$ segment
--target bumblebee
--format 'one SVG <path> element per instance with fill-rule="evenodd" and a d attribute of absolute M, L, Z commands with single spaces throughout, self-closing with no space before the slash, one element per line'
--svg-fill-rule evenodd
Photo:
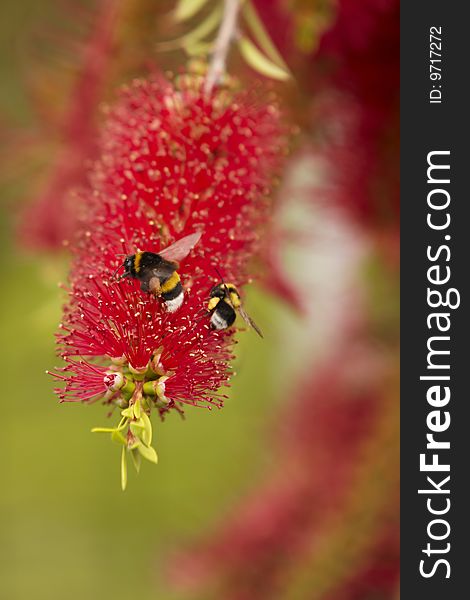
<path fill-rule="evenodd" d="M 184 298 L 184 292 L 178 272 L 179 264 L 189 253 L 198 242 L 202 234 L 197 232 L 181 239 L 158 253 L 146 251 L 139 251 L 126 257 L 123 263 L 118 269 L 124 268 L 124 273 L 117 279 L 130 278 L 140 281 L 141 290 L 161 298 L 168 312 L 175 312 L 182 305 Z"/>
<path fill-rule="evenodd" d="M 220 330 L 226 329 L 232 325 L 236 318 L 237 311 L 245 322 L 257 332 L 259 336 L 263 338 L 262 332 L 256 324 L 246 312 L 242 306 L 240 294 L 234 284 L 222 282 L 213 287 L 210 292 L 210 298 L 207 307 L 207 309 L 210 314 L 210 325 L 213 329 Z"/>

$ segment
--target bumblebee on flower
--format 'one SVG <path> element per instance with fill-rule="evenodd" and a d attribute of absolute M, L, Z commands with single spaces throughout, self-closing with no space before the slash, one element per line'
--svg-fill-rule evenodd
<path fill-rule="evenodd" d="M 209 96 L 203 92 L 203 80 L 186 77 L 174 84 L 162 78 L 137 80 L 123 91 L 116 105 L 109 110 L 100 148 L 102 157 L 94 164 L 91 176 L 92 188 L 82 196 L 86 219 L 77 241 L 70 246 L 74 256 L 70 277 L 69 298 L 58 338 L 60 353 L 67 365 L 54 375 L 65 386 L 57 391 L 62 401 L 101 401 L 121 411 L 119 424 L 107 429 L 113 440 L 124 445 L 124 457 L 138 453 L 148 459 L 149 428 L 138 419 L 157 411 L 162 417 L 172 410 L 181 412 L 185 406 L 221 407 L 226 397 L 222 389 L 230 379 L 234 329 L 231 318 L 214 328 L 214 315 L 233 310 L 245 315 L 243 307 L 230 296 L 219 298 L 219 307 L 215 306 L 213 284 L 207 272 L 212 263 L 223 265 L 224 275 L 241 286 L 249 279 L 249 260 L 260 247 L 259 233 L 267 215 L 266 193 L 285 153 L 284 131 L 276 106 L 256 103 L 250 93 L 215 92 Z M 211 299 L 210 313 L 201 319 L 201 311 Z M 116 255 L 125 252 L 124 260 L 116 265 Z M 140 438 L 141 450 L 134 445 Z"/>
<path fill-rule="evenodd" d="M 138 251 L 134 254 L 127 256 L 123 264 L 120 268 L 124 268 L 124 272 L 118 279 L 132 278 L 140 281 L 142 291 L 154 294 L 162 299 L 168 312 L 174 312 L 180 308 L 184 299 L 184 292 L 178 272 L 179 262 L 184 259 L 198 242 L 202 234 L 198 232 L 184 237 L 158 253 L 146 251 Z"/>

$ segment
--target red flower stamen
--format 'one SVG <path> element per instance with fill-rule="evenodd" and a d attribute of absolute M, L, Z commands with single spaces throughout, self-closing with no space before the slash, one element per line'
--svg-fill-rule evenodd
<path fill-rule="evenodd" d="M 251 94 L 220 90 L 208 96 L 204 94 L 202 78 L 180 76 L 175 84 L 161 78 L 136 81 L 123 91 L 117 104 L 108 111 L 101 144 L 101 156 L 91 172 L 91 189 L 79 197 L 85 214 L 82 230 L 72 247 L 74 258 L 70 277 L 69 298 L 59 336 L 60 354 L 68 364 L 55 378 L 65 381 L 65 389 L 59 391 L 60 399 L 90 401 L 99 398 L 124 406 L 133 402 L 131 384 L 141 380 L 145 403 L 159 407 L 161 414 L 181 403 L 199 406 L 221 406 L 225 396 L 218 390 L 229 381 L 232 340 L 232 331 L 214 331 L 210 328 L 206 307 L 211 287 L 220 280 L 217 271 L 227 280 L 240 287 L 249 277 L 248 261 L 259 247 L 261 226 L 268 216 L 271 183 L 285 153 L 285 139 L 277 108 L 271 103 L 257 104 Z M 185 297 L 182 307 L 174 313 L 167 312 L 161 299 L 141 291 L 138 281 L 129 279 L 118 280 L 112 276 L 123 262 L 122 254 L 129 255 L 141 250 L 157 253 L 175 241 L 196 231 L 202 232 L 202 238 L 178 268 L 183 284 Z M 122 387 L 114 386 L 117 376 L 128 383 Z"/>

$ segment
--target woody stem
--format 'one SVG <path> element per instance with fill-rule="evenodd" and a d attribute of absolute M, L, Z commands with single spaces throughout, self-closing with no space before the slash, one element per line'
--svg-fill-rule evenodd
<path fill-rule="evenodd" d="M 206 93 L 210 93 L 215 85 L 218 84 L 225 71 L 227 57 L 230 45 L 236 33 L 237 25 L 237 20 L 240 7 L 240 0 L 224 0 L 224 11 L 220 27 L 215 41 L 214 48 L 206 79 L 204 88 Z"/>

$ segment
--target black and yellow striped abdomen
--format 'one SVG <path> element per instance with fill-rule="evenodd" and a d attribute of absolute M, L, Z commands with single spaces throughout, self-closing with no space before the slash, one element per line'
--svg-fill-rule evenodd
<path fill-rule="evenodd" d="M 211 313 L 210 322 L 211 327 L 218 330 L 226 329 L 235 323 L 236 313 L 235 309 L 239 308 L 240 304 L 240 296 L 237 289 L 233 284 L 227 283 L 222 283 L 215 286 L 211 289 L 209 301 L 207 307 L 208 311 Z"/>

